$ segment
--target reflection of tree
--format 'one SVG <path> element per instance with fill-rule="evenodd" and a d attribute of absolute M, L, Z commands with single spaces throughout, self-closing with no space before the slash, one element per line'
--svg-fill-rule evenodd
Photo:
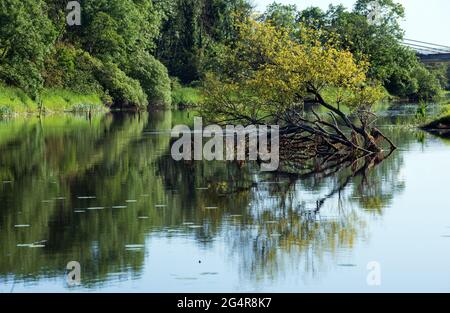
<path fill-rule="evenodd" d="M 154 180 L 152 167 L 148 165 L 149 157 L 139 151 L 129 149 L 141 138 L 147 119 L 147 115 L 118 117 L 104 116 L 90 120 L 69 116 L 60 125 L 60 119 L 27 120 L 19 132 L 14 132 L 7 141 L 3 136 L 5 153 L 0 155 L 2 179 L 13 181 L 2 186 L 0 197 L 0 236 L 2 244 L 0 263 L 0 273 L 5 274 L 14 272 L 19 275 L 34 275 L 62 271 L 69 260 L 77 260 L 83 265 L 85 272 L 97 278 L 128 268 L 138 269 L 143 263 L 143 254 L 138 252 L 131 253 L 125 249 L 126 244 L 144 243 L 145 225 L 138 221 L 135 210 L 111 211 L 113 205 L 124 205 L 131 195 L 144 193 L 145 185 L 136 183 L 142 172 L 146 170 L 146 179 Z M 110 207 L 110 211 L 88 212 L 83 215 L 74 214 L 74 208 L 87 208 L 96 206 Z M 46 249 L 35 249 L 16 246 L 44 241 Z M 148 145 L 148 150 L 165 148 L 163 144 L 152 142 Z M 160 183 L 150 194 L 161 194 L 162 188 Z M 31 228 L 15 229 L 16 224 L 30 224 Z M 96 196 L 96 200 L 78 199 L 79 196 Z"/>
<path fill-rule="evenodd" d="M 67 262 L 76 260 L 81 263 L 84 273 L 84 281 L 104 282 L 114 273 L 127 272 L 139 276 L 144 260 L 144 251 L 127 251 L 126 244 L 142 245 L 149 234 L 157 232 L 161 236 L 193 236 L 201 245 L 210 246 L 214 239 L 223 236 L 233 255 L 238 257 L 242 271 L 252 279 L 273 278 L 277 275 L 288 274 L 290 267 L 304 266 L 305 272 L 314 273 L 328 254 L 332 254 L 344 247 L 351 248 L 357 239 L 368 235 L 366 210 L 380 215 L 388 207 L 394 195 L 402 190 L 404 184 L 398 179 L 402 163 L 401 150 L 417 140 L 411 132 L 400 129 L 383 130 L 398 144 L 400 150 L 381 163 L 376 159 L 351 164 L 344 169 L 305 176 L 282 174 L 259 173 L 255 163 L 242 167 L 235 163 L 213 162 L 176 162 L 169 156 L 171 139 L 165 130 L 171 129 L 175 119 L 178 124 L 186 118 L 179 114 L 152 112 L 148 114 L 93 117 L 92 121 L 77 117 L 16 121 L 12 124 L 0 124 L 0 162 L 0 181 L 13 181 L 0 185 L 0 275 L 4 276 L 13 273 L 21 277 L 35 277 L 41 275 L 61 275 Z M 36 243 L 46 239 L 45 249 L 17 247 L 18 244 Z M 31 228 L 15 229 L 16 224 L 30 224 Z M 90 207 L 105 207 L 105 210 L 86 210 Z M 79 199 L 80 196 L 95 196 L 95 199 Z M 75 214 L 75 209 L 87 211 Z"/>

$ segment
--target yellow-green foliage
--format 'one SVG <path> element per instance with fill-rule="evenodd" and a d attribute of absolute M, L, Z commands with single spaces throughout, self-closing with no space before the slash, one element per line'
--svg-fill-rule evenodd
<path fill-rule="evenodd" d="M 443 109 L 443 114 L 441 115 L 446 116 L 450 117 L 450 104 L 447 104 Z"/>
<path fill-rule="evenodd" d="M 290 34 L 267 23 L 258 23 L 251 20 L 240 25 L 240 38 L 233 49 L 227 50 L 226 68 L 232 73 L 226 77 L 207 76 L 205 87 L 207 98 L 202 108 L 204 114 L 217 119 L 227 120 L 227 118 L 245 120 L 254 123 L 259 123 L 264 115 L 279 116 L 295 107 L 309 96 L 315 97 L 322 94 L 325 90 L 332 90 L 329 101 L 331 105 L 345 104 L 351 110 L 359 108 L 368 109 L 383 97 L 383 89 L 379 83 L 369 81 L 366 75 L 370 65 L 364 61 L 357 62 L 351 52 L 340 48 L 337 39 L 329 33 L 303 27 L 301 37 L 294 40 Z"/>

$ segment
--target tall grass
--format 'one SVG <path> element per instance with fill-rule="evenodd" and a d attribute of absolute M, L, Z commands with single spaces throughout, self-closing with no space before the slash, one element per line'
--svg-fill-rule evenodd
<path fill-rule="evenodd" d="M 199 104 L 203 101 L 203 97 L 200 90 L 191 87 L 175 86 L 172 91 L 172 104 L 176 106 L 195 106 Z"/>
<path fill-rule="evenodd" d="M 7 87 L 0 85 L 0 115 L 10 114 L 15 113 L 21 113 L 37 111 L 38 107 L 36 103 L 24 92 L 18 88 L 11 87 Z"/>
<path fill-rule="evenodd" d="M 41 94 L 43 108 L 45 112 L 67 112 L 98 111 L 102 111 L 106 109 L 99 95 L 93 94 L 80 94 L 68 90 L 48 89 Z M 0 115 L 5 115 L 21 113 L 33 113 L 39 111 L 39 105 L 29 97 L 26 93 L 19 89 L 14 87 L 7 87 L 0 84 Z"/>
<path fill-rule="evenodd" d="M 100 110 L 104 108 L 104 104 L 99 96 L 95 94 L 81 94 L 75 93 L 71 91 L 54 89 L 55 90 L 47 90 L 43 92 L 42 96 L 42 100 L 43 106 L 45 110 L 54 111 L 77 111 Z"/>

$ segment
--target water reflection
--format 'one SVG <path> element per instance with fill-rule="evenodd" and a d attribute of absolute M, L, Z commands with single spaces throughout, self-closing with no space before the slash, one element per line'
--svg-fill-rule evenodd
<path fill-rule="evenodd" d="M 258 282 L 293 275 L 314 277 L 325 271 L 341 251 L 351 251 L 356 241 L 370 237 L 370 225 L 373 220 L 381 217 L 396 196 L 402 193 L 406 183 L 402 175 L 403 153 L 418 142 L 426 143 L 422 133 L 401 127 L 392 127 L 392 121 L 384 121 L 384 130 L 401 148 L 386 160 L 363 160 L 337 173 L 299 177 L 295 175 L 259 173 L 256 165 L 248 164 L 243 167 L 231 162 L 174 162 L 170 156 L 170 130 L 173 125 L 192 119 L 187 112 L 151 112 L 151 114 L 94 116 L 91 120 L 83 116 L 47 117 L 41 120 L 32 118 L 2 121 L 0 127 L 0 281 L 6 284 L 12 281 L 39 282 L 47 279 L 59 281 L 54 288 L 65 289 L 64 272 L 67 263 L 76 259 L 82 266 L 84 288 L 104 288 L 112 281 L 139 280 L 145 273 L 149 253 L 157 254 L 170 247 L 155 247 L 149 244 L 149 238 L 190 239 L 203 249 L 214 249 L 217 245 L 224 248 L 225 263 L 237 263 L 240 278 L 257 286 Z M 171 260 L 171 265 L 176 268 L 178 260 Z"/>

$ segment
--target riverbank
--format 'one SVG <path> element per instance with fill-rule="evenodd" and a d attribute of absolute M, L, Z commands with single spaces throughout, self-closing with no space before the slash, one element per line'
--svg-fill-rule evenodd
<path fill-rule="evenodd" d="M 89 111 L 104 112 L 109 110 L 108 106 L 104 103 L 99 95 L 93 94 L 80 94 L 69 90 L 53 89 L 46 89 L 42 94 L 43 111 L 47 114 L 51 113 L 74 112 L 85 112 Z M 37 113 L 40 111 L 39 104 L 19 88 L 11 87 L 0 85 L 0 116 L 21 115 Z M 172 94 L 172 106 L 176 108 L 194 107 L 200 104 L 203 100 L 203 96 L 200 89 L 194 87 L 177 85 L 173 87 Z"/>
<path fill-rule="evenodd" d="M 107 111 L 108 109 L 99 96 L 95 94 L 81 94 L 68 90 L 48 89 L 43 91 L 42 96 L 42 111 L 46 113 L 97 111 Z M 17 115 L 37 113 L 41 111 L 39 104 L 30 97 L 23 91 L 17 88 L 11 87 L 0 86 L 0 116 Z"/>
<path fill-rule="evenodd" d="M 199 88 L 190 86 L 183 86 L 178 83 L 172 83 L 172 106 L 175 108 L 180 108 L 193 107 L 197 106 L 202 103 L 204 99 L 201 91 Z"/>
<path fill-rule="evenodd" d="M 426 131 L 435 135 L 448 138 L 450 135 L 450 103 L 447 103 L 444 108 L 442 113 L 438 118 L 431 121 L 423 125 L 421 128 Z"/>

